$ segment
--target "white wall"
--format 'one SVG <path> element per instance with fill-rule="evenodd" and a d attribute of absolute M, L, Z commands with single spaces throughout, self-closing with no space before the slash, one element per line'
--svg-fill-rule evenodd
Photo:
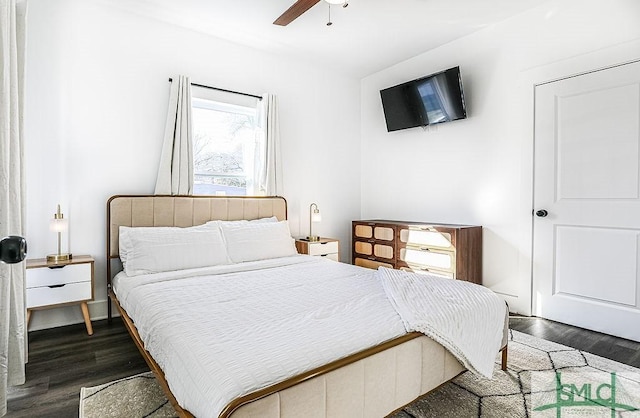
<path fill-rule="evenodd" d="M 324 216 L 316 231 L 341 240 L 341 258 L 348 259 L 350 243 L 350 223 L 353 219 L 373 217 L 476 224 L 484 225 L 484 281 L 508 300 L 514 310 L 528 314 L 530 307 L 532 164 L 532 87 L 535 83 L 640 57 L 640 47 L 630 41 L 640 39 L 640 2 L 632 0 L 553 0 L 525 13 L 370 76 L 361 81 L 160 22 L 110 8 L 96 0 L 29 0 L 25 133 L 29 258 L 39 258 L 55 251 L 57 237 L 47 229 L 58 202 L 71 222 L 70 249 L 75 254 L 87 253 L 96 256 L 96 302 L 90 306 L 94 319 L 106 316 L 105 255 L 105 208 L 107 198 L 113 194 L 153 192 L 169 92 L 168 78 L 177 74 L 188 74 L 194 82 L 258 94 L 268 91 L 279 95 L 286 195 L 293 234 L 306 235 L 309 203 L 316 201 Z M 426 132 L 418 129 L 386 133 L 378 90 L 455 65 L 461 66 L 470 118 L 446 124 Z M 33 314 L 31 329 L 82 321 L 79 309 L 72 307 Z"/>
<path fill-rule="evenodd" d="M 640 58 L 640 44 L 631 41 L 640 39 L 640 3 L 635 0 L 558 0 L 546 2 L 539 7 L 367 77 L 361 81 L 362 155 L 362 217 L 438 222 L 477 224 L 484 226 L 484 283 L 504 297 L 515 312 L 530 313 L 531 287 L 531 256 L 533 84 Z M 390 133 L 386 131 L 378 90 L 457 65 L 461 67 L 468 109 L 468 119 L 440 125 L 427 131 L 418 128 Z"/>
<path fill-rule="evenodd" d="M 350 220 L 360 217 L 360 155 L 359 80 L 210 37 L 175 26 L 117 10 L 94 0 L 29 0 L 26 84 L 25 141 L 27 192 L 27 236 L 30 258 L 40 258 L 56 250 L 56 235 L 47 229 L 58 202 L 71 225 L 67 240 L 73 254 L 93 254 L 96 259 L 95 303 L 89 304 L 93 319 L 106 316 L 105 247 L 106 200 L 113 194 L 146 194 L 153 193 L 165 121 L 169 88 L 168 78 L 177 74 L 189 75 L 193 82 L 257 94 L 271 91 L 279 96 L 285 196 L 287 200 L 293 235 L 306 235 L 308 227 L 308 205 L 315 200 L 323 211 L 323 221 L 315 230 L 323 235 L 339 238 L 342 244 L 341 257 L 345 260 L 349 254 Z M 71 307 L 33 314 L 31 329 L 82 321 L 79 308 Z"/>

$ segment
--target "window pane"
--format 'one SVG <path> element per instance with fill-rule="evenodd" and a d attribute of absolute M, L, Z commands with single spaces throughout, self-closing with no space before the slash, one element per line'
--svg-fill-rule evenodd
<path fill-rule="evenodd" d="M 256 136 L 256 109 L 201 99 L 193 99 L 194 150 L 194 194 L 216 194 L 239 195 L 253 194 L 253 179 Z"/>

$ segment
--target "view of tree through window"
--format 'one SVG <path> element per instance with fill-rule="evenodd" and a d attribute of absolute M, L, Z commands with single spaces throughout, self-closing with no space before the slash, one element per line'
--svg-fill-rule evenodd
<path fill-rule="evenodd" d="M 255 108 L 241 106 L 201 99 L 194 98 L 192 102 L 194 134 L 193 138 L 194 156 L 194 194 L 209 194 L 244 195 L 253 190 L 253 185 L 256 136 L 256 124 L 257 114 Z"/>

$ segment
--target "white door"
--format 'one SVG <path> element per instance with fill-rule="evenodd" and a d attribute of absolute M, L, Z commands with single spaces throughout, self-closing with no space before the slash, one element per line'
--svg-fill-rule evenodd
<path fill-rule="evenodd" d="M 634 340 L 640 340 L 640 61 L 536 86 L 535 92 L 533 292 L 533 309 L 534 315 Z"/>

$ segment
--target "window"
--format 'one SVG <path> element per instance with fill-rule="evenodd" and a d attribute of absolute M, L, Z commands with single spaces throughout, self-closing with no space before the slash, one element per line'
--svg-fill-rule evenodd
<path fill-rule="evenodd" d="M 258 122 L 258 99 L 227 93 L 194 88 L 192 101 L 193 119 L 194 194 L 219 195 L 256 195 L 260 193 L 256 186 L 256 174 L 260 169 L 263 158 L 260 145 L 261 137 Z"/>

